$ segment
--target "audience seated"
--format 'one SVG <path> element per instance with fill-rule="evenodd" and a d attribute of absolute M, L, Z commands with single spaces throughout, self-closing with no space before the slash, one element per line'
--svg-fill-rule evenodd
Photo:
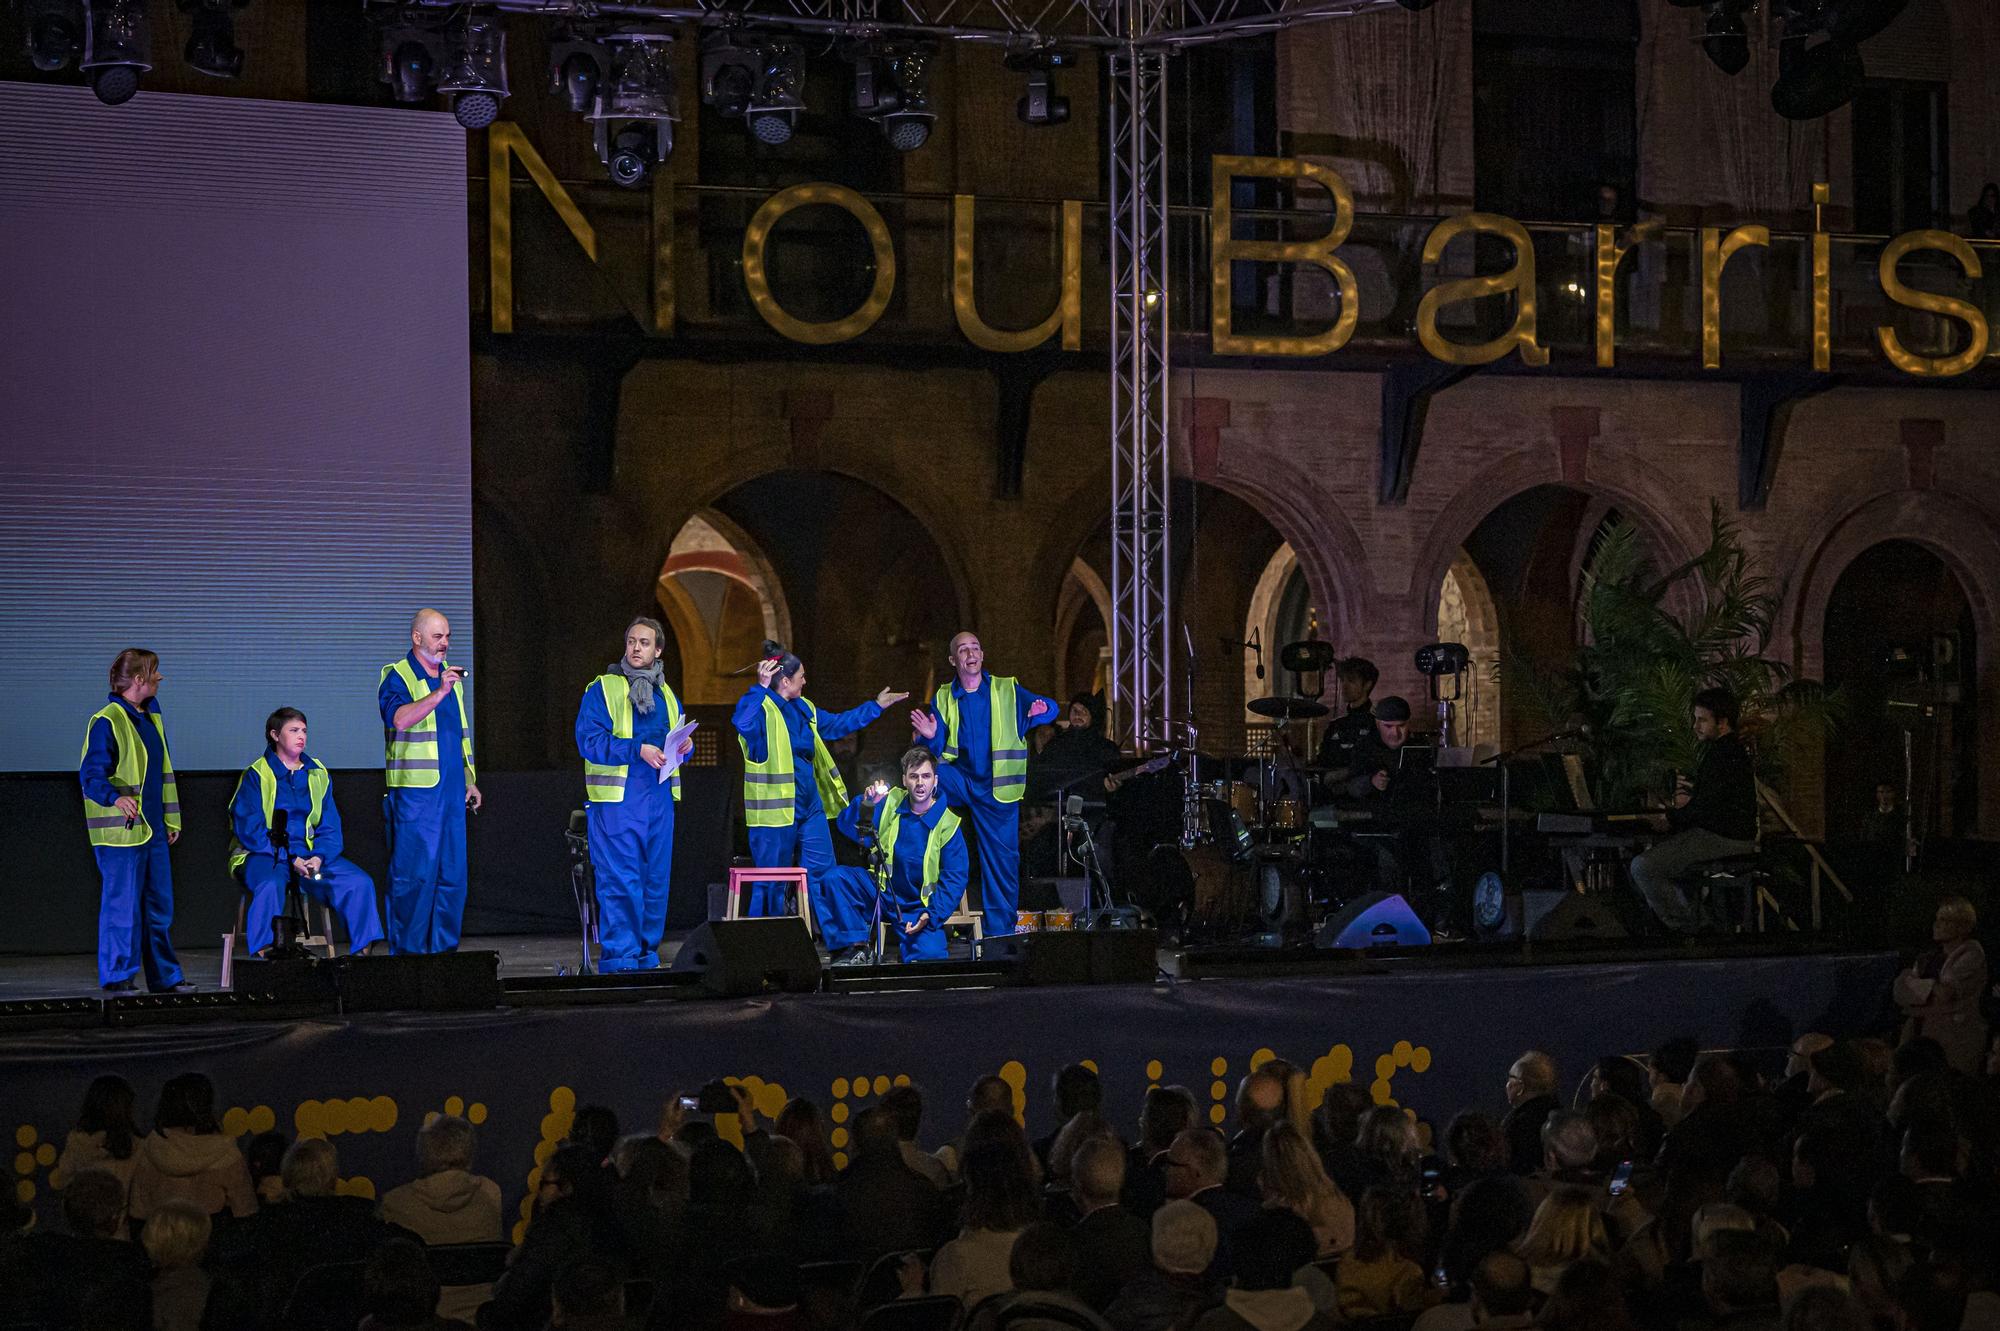
<path fill-rule="evenodd" d="M 368 1258 L 363 1275 L 363 1306 L 366 1314 L 358 1331 L 470 1331 L 468 1322 L 445 1317 L 439 1310 L 441 1289 L 421 1243 L 403 1236 L 384 1240 Z"/>
<path fill-rule="evenodd" d="M 162 1088 L 154 1117 L 154 1131 L 140 1140 L 135 1150 L 128 1210 L 134 1223 L 142 1223 L 168 1200 L 187 1200 L 210 1216 L 226 1211 L 236 1217 L 247 1217 L 258 1209 L 255 1193 L 243 1155 L 232 1139 L 223 1135 L 216 1115 L 214 1085 L 204 1074 L 191 1073 L 172 1078 Z"/>
<path fill-rule="evenodd" d="M 1419 1261 L 1425 1250 L 1425 1211 L 1411 1191 L 1376 1185 L 1364 1194 L 1357 1212 L 1357 1234 L 1353 1251 L 1340 1261 L 1335 1278 L 1340 1315 L 1351 1320 L 1421 1311 L 1441 1301 L 1442 1293 L 1431 1286 Z"/>
<path fill-rule="evenodd" d="M 968 1128 L 984 1112 L 997 1110 L 1011 1118 L 1014 1112 L 1014 1092 L 1012 1086 L 1001 1077 L 988 1075 L 976 1080 L 968 1095 L 966 1107 Z M 934 1155 L 947 1171 L 949 1181 L 958 1182 L 960 1175 L 960 1161 L 964 1148 L 963 1135 L 959 1139 L 940 1148 Z"/>
<path fill-rule="evenodd" d="M 1516 1251 L 1529 1265 L 1536 1290 L 1551 1294 L 1563 1273 L 1573 1264 L 1582 1260 L 1607 1261 L 1611 1257 L 1610 1244 L 1597 1199 L 1588 1189 L 1562 1185 L 1542 1198 L 1526 1233 L 1516 1245 Z"/>
<path fill-rule="evenodd" d="M 1339 1318 L 1315 1307 L 1310 1294 L 1296 1282 L 1295 1272 L 1311 1263 L 1317 1243 L 1307 1222 L 1285 1209 L 1267 1208 L 1239 1229 L 1234 1273 L 1219 1307 L 1210 1310 L 1193 1322 L 1194 1331 L 1332 1331 Z"/>
<path fill-rule="evenodd" d="M 1186 1331 L 1197 1317 L 1220 1298 L 1220 1286 L 1208 1275 L 1218 1247 L 1218 1231 L 1212 1214 L 1187 1200 L 1168 1200 L 1154 1213 L 1151 1224 L 1150 1245 L 1151 1265 L 1128 1282 L 1104 1313 L 1116 1331 Z"/>
<path fill-rule="evenodd" d="M 1315 1234 L 1316 1256 L 1325 1257 L 1345 1253 L 1354 1245 L 1355 1219 L 1353 1204 L 1326 1173 L 1317 1154 L 1293 1124 L 1281 1121 L 1263 1133 L 1261 1150 L 1262 1164 L 1257 1176 L 1264 1206 L 1289 1210 L 1307 1222 Z"/>
<path fill-rule="evenodd" d="M 931 1293 L 956 1297 L 966 1309 L 1012 1287 L 1010 1261 L 1013 1247 L 1020 1234 L 1040 1216 L 1026 1139 L 1011 1116 L 988 1110 L 969 1125 L 962 1169 L 966 1190 L 962 1216 L 963 1226 L 957 1237 L 939 1248 L 928 1272 Z"/>
<path fill-rule="evenodd" d="M 1196 1104 L 1192 1093 L 1182 1086 L 1158 1086 L 1147 1090 L 1138 1126 L 1139 1140 L 1128 1152 L 1126 1182 L 1120 1201 L 1140 1219 L 1148 1219 L 1168 1198 L 1165 1158 L 1178 1134 L 1196 1123 Z"/>
<path fill-rule="evenodd" d="M 500 1188 L 494 1180 L 473 1173 L 477 1137 L 472 1123 L 460 1116 L 439 1114 L 428 1119 L 415 1136 L 417 1179 L 387 1191 L 381 1198 L 381 1217 L 431 1246 L 499 1242 L 504 1236 Z M 491 1296 L 491 1284 L 447 1286 L 438 1304 L 438 1315 L 447 1319 L 470 1320 L 478 1307 Z"/>
<path fill-rule="evenodd" d="M 1226 1188 L 1228 1161 L 1227 1147 L 1220 1134 L 1206 1127 L 1191 1127 L 1177 1136 L 1165 1159 L 1169 1198 L 1190 1200 L 1214 1216 L 1220 1237 L 1211 1276 L 1226 1280 L 1231 1273 L 1233 1233 L 1261 1211 L 1258 1203 Z"/>
<path fill-rule="evenodd" d="M 1002 1328 L 1037 1328 L 1041 1331 L 1110 1331 L 1107 1323 L 1074 1293 L 1079 1255 L 1070 1231 L 1046 1220 L 1026 1227 L 1014 1243 L 1009 1260 L 1010 1290 L 984 1300 L 963 1323 L 965 1331 L 998 1331 Z"/>
<path fill-rule="evenodd" d="M 212 1221 L 209 1213 L 190 1200 L 175 1198 L 162 1201 L 146 1220 L 140 1239 L 152 1268 L 151 1293 L 154 1331 L 200 1331 L 209 1300 L 211 1277 L 203 1268 L 212 1232 Z"/>
<path fill-rule="evenodd" d="M 891 1252 L 936 1249 L 945 1236 L 949 1224 L 941 1191 L 906 1163 L 896 1114 L 881 1104 L 868 1107 L 852 1120 L 851 1160 L 832 1189 L 850 1233 L 849 1253 L 870 1260 Z"/>
<path fill-rule="evenodd" d="M 1245 1196 L 1259 1199 L 1258 1176 L 1263 1160 L 1261 1148 L 1265 1135 L 1283 1117 L 1285 1088 L 1283 1078 L 1268 1068 L 1261 1068 L 1240 1079 L 1235 1100 L 1235 1131 L 1228 1141 L 1228 1187 Z"/>
<path fill-rule="evenodd" d="M 287 1150 L 282 1165 L 283 1199 L 260 1209 L 254 1217 L 235 1226 L 218 1244 L 220 1264 L 253 1293 L 266 1325 L 273 1324 L 284 1309 L 301 1276 L 312 1267 L 331 1263 L 362 1262 L 387 1238 L 400 1233 L 377 1217 L 375 1203 L 366 1197 L 337 1195 L 339 1168 L 335 1147 L 323 1138 L 301 1138 Z"/>
<path fill-rule="evenodd" d="M 1102 1312 L 1126 1284 L 1144 1271 L 1151 1260 L 1149 1226 L 1119 1203 L 1126 1172 L 1126 1150 L 1115 1138 L 1099 1137 L 1086 1142 L 1076 1153 L 1071 1170 L 1072 1192 L 1080 1217 L 1073 1232 L 1076 1249 L 1076 1272 L 1072 1289 L 1093 1311 Z"/>
<path fill-rule="evenodd" d="M 129 1189 L 135 1162 L 135 1150 L 139 1137 L 135 1119 L 136 1097 L 133 1088 L 122 1076 L 106 1075 L 94 1078 L 86 1092 L 75 1126 L 68 1132 L 60 1155 L 49 1176 L 49 1186 L 58 1192 L 66 1188 L 75 1176 L 88 1169 L 103 1170 L 117 1178 L 123 1191 Z"/>
<path fill-rule="evenodd" d="M 893 1087 L 882 1095 L 878 1103 L 893 1116 L 897 1127 L 900 1151 L 907 1166 L 941 1191 L 951 1183 L 949 1172 L 937 1158 L 923 1151 L 918 1143 L 923 1115 L 923 1098 L 921 1090 L 913 1084 L 904 1083 Z"/>
<path fill-rule="evenodd" d="M 1700 1049 L 1699 1042 L 1687 1037 L 1675 1037 L 1657 1046 L 1648 1059 L 1648 1077 L 1651 1090 L 1648 1103 L 1661 1115 L 1663 1128 L 1671 1129 L 1684 1114 L 1683 1089 L 1698 1060 Z"/>
<path fill-rule="evenodd" d="M 610 1203 L 610 1179 L 591 1146 L 566 1141 L 539 1170 L 527 1232 L 480 1315 L 480 1325 L 498 1331 L 539 1331 L 550 1320 L 553 1288 L 557 1275 L 572 1263 L 585 1260 L 607 1261 L 622 1271 L 624 1265 Z M 712 1149 L 742 1166 L 735 1180 L 739 1202 L 748 1195 L 749 1171 L 740 1152 L 718 1140 L 697 1147 L 690 1167 L 691 1189 L 700 1164 Z M 690 1233 L 691 1249 L 698 1231 Z"/>
<path fill-rule="evenodd" d="M 1048 1170 L 1051 1150 L 1063 1127 L 1079 1114 L 1100 1112 L 1102 1107 L 1102 1087 L 1098 1072 L 1084 1063 L 1073 1063 L 1060 1068 L 1051 1080 L 1051 1092 L 1056 1114 L 1056 1130 L 1034 1141 L 1032 1149 L 1044 1172 Z"/>
<path fill-rule="evenodd" d="M 1555 1062 L 1547 1053 L 1531 1050 L 1518 1057 L 1508 1071 L 1504 1090 L 1509 1108 L 1501 1127 L 1508 1144 L 1510 1168 L 1517 1174 L 1531 1175 L 1541 1167 L 1543 1158 L 1542 1129 L 1548 1115 L 1561 1107 L 1558 1092 L 1559 1079 Z"/>

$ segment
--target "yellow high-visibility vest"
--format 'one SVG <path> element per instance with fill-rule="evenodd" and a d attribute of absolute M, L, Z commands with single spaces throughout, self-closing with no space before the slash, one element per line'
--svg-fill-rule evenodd
<path fill-rule="evenodd" d="M 319 760 L 307 758 L 308 786 L 310 804 L 303 836 L 304 854 L 301 858 L 310 856 L 315 835 L 322 819 L 325 798 L 330 786 L 330 773 Z M 243 782 L 253 776 L 258 779 L 264 825 L 268 832 L 273 825 L 277 791 L 277 777 L 266 755 L 258 758 L 240 777 L 237 790 L 231 797 L 232 809 Z M 229 867 L 232 874 L 239 870 L 250 856 L 233 832 L 229 844 Z"/>
<path fill-rule="evenodd" d="M 634 710 L 630 700 L 630 680 L 623 675 L 606 673 L 594 682 L 600 686 L 611 720 L 614 738 L 631 740 L 634 732 Z M 615 803 L 624 801 L 628 770 L 625 765 L 595 763 L 586 759 L 584 763 L 586 800 L 592 803 Z M 667 728 L 670 732 L 682 725 L 682 711 L 677 696 L 663 681 L 657 691 L 666 709 Z M 673 799 L 678 802 L 682 796 L 681 773 L 678 767 L 668 777 Z"/>
<path fill-rule="evenodd" d="M 959 831 L 961 820 L 957 813 L 946 809 L 928 833 L 922 864 L 920 901 L 925 911 L 931 908 L 934 893 L 940 884 L 942 850 Z M 878 887 L 885 892 L 893 881 L 894 862 L 902 810 L 908 799 L 907 791 L 899 789 L 888 794 L 876 811 L 876 839 L 882 854 L 882 869 Z"/>
<path fill-rule="evenodd" d="M 385 765 L 386 783 L 389 788 L 435 788 L 440 780 L 437 721 L 434 709 L 408 730 L 385 727 Z M 383 667 L 378 685 L 393 672 L 403 681 L 413 702 L 426 697 L 431 690 L 428 681 L 410 666 L 407 657 Z M 454 694 L 461 724 L 462 752 L 466 782 L 476 782 L 473 758 L 472 735 L 461 686 Z"/>
<path fill-rule="evenodd" d="M 126 816 L 115 806 L 84 799 L 88 840 L 92 846 L 131 847 L 147 844 L 155 833 L 143 814 L 143 789 L 147 774 L 148 753 L 128 710 L 121 702 L 111 702 L 94 714 L 87 728 L 81 759 L 89 753 L 89 730 L 100 717 L 110 725 L 118 760 L 109 781 L 118 792 L 141 802 L 141 811 L 128 828 Z M 163 810 L 169 833 L 178 833 L 182 824 L 175 774 L 165 739 L 163 722 L 157 712 L 141 712 L 158 730 L 163 754 Z"/>
<path fill-rule="evenodd" d="M 1015 678 L 988 675 L 991 719 L 990 772 L 992 793 L 995 800 L 1004 803 L 1021 801 L 1025 794 L 1029 752 L 1020 730 Z M 945 741 L 942 761 L 949 763 L 957 760 L 960 754 L 958 738 L 959 706 L 950 681 L 938 688 L 935 699 L 936 710 L 945 728 Z"/>
<path fill-rule="evenodd" d="M 753 762 L 746 738 L 738 736 L 744 759 L 744 799 L 746 823 L 751 827 L 786 827 L 795 821 L 795 768 L 788 724 L 775 698 L 767 694 L 763 701 L 766 760 Z M 809 700 L 799 699 L 807 709 L 814 747 L 813 775 L 824 809 L 836 812 L 845 807 L 848 798 L 844 783 L 819 733 L 816 708 Z"/>

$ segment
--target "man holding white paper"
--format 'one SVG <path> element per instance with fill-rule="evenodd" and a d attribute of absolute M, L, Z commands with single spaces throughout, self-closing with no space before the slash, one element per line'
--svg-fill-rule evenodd
<path fill-rule="evenodd" d="M 671 878 L 675 807 L 681 796 L 680 764 L 692 750 L 694 722 L 683 723 L 680 701 L 664 680 L 661 664 L 663 629 L 655 619 L 640 617 L 627 625 L 624 655 L 585 689 L 575 725 L 575 742 L 584 761 L 589 844 L 599 909 L 600 969 L 604 974 L 657 968 L 666 921 Z"/>

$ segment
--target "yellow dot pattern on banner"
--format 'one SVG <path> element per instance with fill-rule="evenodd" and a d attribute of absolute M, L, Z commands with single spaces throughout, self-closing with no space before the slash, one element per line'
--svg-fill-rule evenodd
<path fill-rule="evenodd" d="M 1217 1080 L 1211 1084 L 1210 1091 L 1212 1099 L 1219 1101 L 1225 1100 L 1227 1093 L 1227 1085 L 1225 1081 Z"/>
<path fill-rule="evenodd" d="M 1250 1067 L 1253 1072 L 1266 1063 L 1277 1057 L 1275 1051 L 1266 1047 L 1257 1049 L 1250 1057 Z"/>
<path fill-rule="evenodd" d="M 277 1116 L 270 1106 L 259 1105 L 251 1108 L 233 1107 L 225 1112 L 222 1121 L 224 1135 L 234 1137 L 264 1133 L 274 1130 Z"/>
<path fill-rule="evenodd" d="M 830 1133 L 830 1142 L 832 1146 L 838 1148 L 849 1145 L 850 1136 L 848 1130 L 843 1127 L 837 1127 Z"/>
<path fill-rule="evenodd" d="M 15 1135 L 16 1144 L 21 1148 L 15 1157 L 14 1166 L 18 1178 L 15 1185 L 15 1194 L 21 1203 L 29 1205 L 36 1194 L 37 1187 L 32 1177 L 37 1170 L 38 1160 L 43 1167 L 54 1162 L 56 1154 L 52 1145 L 40 1141 L 38 1130 L 31 1124 L 18 1125 Z"/>
<path fill-rule="evenodd" d="M 1353 1051 L 1347 1044 L 1337 1044 L 1330 1047 L 1326 1053 L 1313 1061 L 1308 1071 L 1307 1094 L 1308 1103 L 1319 1104 L 1330 1086 L 1353 1081 Z"/>
<path fill-rule="evenodd" d="M 1406 1068 L 1418 1073 L 1426 1071 L 1431 1064 L 1431 1053 L 1427 1047 L 1413 1045 L 1405 1039 L 1396 1043 L 1390 1052 L 1377 1057 L 1374 1064 L 1375 1078 L 1370 1087 L 1371 1098 L 1377 1105 L 1398 1105 L 1393 1093 L 1393 1081 L 1399 1070 Z"/>
<path fill-rule="evenodd" d="M 35 1157 L 38 1163 L 45 1168 L 53 1166 L 58 1158 L 56 1148 L 50 1143 L 45 1142 L 36 1148 Z"/>
<path fill-rule="evenodd" d="M 469 1106 L 466 1115 L 468 1121 L 475 1125 L 483 1125 L 488 1119 L 488 1108 L 484 1103 L 476 1102 Z"/>
<path fill-rule="evenodd" d="M 465 1111 L 465 1103 L 459 1095 L 448 1096 L 444 1103 L 444 1113 L 453 1116 L 463 1116 Z"/>
<path fill-rule="evenodd" d="M 874 1078 L 873 1089 L 875 1096 L 880 1096 L 886 1093 L 891 1087 L 891 1079 L 886 1075 L 878 1075 Z"/>
<path fill-rule="evenodd" d="M 552 1090 L 548 1098 L 549 1112 L 540 1120 L 540 1138 L 534 1150 L 535 1164 L 527 1176 L 526 1191 L 519 1208 L 519 1219 L 511 1228 L 512 1241 L 518 1244 L 524 1239 L 544 1165 L 567 1135 L 573 1123 L 577 1097 L 570 1087 L 560 1086 Z"/>
<path fill-rule="evenodd" d="M 34 1183 L 29 1180 L 23 1179 L 16 1182 L 15 1193 L 18 1201 L 24 1205 L 32 1203 L 36 1190 Z"/>
<path fill-rule="evenodd" d="M 1227 1060 L 1222 1057 L 1217 1057 L 1211 1063 L 1211 1075 L 1218 1078 L 1226 1074 L 1228 1066 Z"/>
<path fill-rule="evenodd" d="M 1164 1066 L 1162 1061 L 1154 1058 L 1146 1063 L 1145 1074 L 1148 1079 L 1154 1082 L 1158 1082 L 1164 1074 Z"/>
<path fill-rule="evenodd" d="M 836 1168 L 841 1169 L 845 1169 L 849 1162 L 849 1156 L 843 1151 L 837 1151 L 833 1153 L 833 1158 Z"/>
<path fill-rule="evenodd" d="M 844 1124 L 850 1116 L 850 1107 L 844 1102 L 840 1102 L 833 1105 L 830 1110 L 830 1117 L 835 1124 Z"/>
<path fill-rule="evenodd" d="M 377 1195 L 375 1186 L 371 1180 L 363 1175 L 350 1178 L 338 1180 L 336 1184 L 336 1195 L 342 1196 L 359 1197 L 374 1200 Z"/>
<path fill-rule="evenodd" d="M 1084 1059 L 1080 1061 L 1080 1065 L 1088 1069 L 1094 1073 L 1100 1073 L 1100 1069 L 1095 1059 Z"/>
<path fill-rule="evenodd" d="M 1209 1113 L 1211 1123 L 1219 1127 L 1223 1124 L 1227 1116 L 1227 1112 L 1224 1106 L 1220 1104 L 1211 1105 Z"/>
<path fill-rule="evenodd" d="M 18 1127 L 15 1136 L 16 1145 L 25 1149 L 33 1146 L 39 1137 L 35 1126 L 24 1124 Z"/>
<path fill-rule="evenodd" d="M 243 1136 L 248 1132 L 248 1111 L 239 1107 L 232 1107 L 225 1111 L 221 1120 L 222 1135 L 232 1138 Z"/>
<path fill-rule="evenodd" d="M 894 1078 L 893 1085 L 899 1087 L 904 1087 L 912 1085 L 912 1078 L 907 1074 L 899 1074 Z"/>
<path fill-rule="evenodd" d="M 24 1177 L 31 1175 L 36 1171 L 34 1155 L 31 1151 L 21 1151 L 15 1158 L 14 1167 L 16 1173 Z"/>
<path fill-rule="evenodd" d="M 849 1080 L 843 1076 L 833 1079 L 830 1089 L 831 1093 L 835 1099 L 843 1099 L 847 1097 L 849 1089 Z"/>
<path fill-rule="evenodd" d="M 997 1075 L 1012 1088 L 1014 1112 L 1017 1121 L 1025 1122 L 1027 1069 L 1019 1060 L 1010 1060 L 1002 1065 Z"/>
<path fill-rule="evenodd" d="M 294 1113 L 294 1126 L 300 1137 L 330 1137 L 350 1133 L 391 1132 L 399 1119 L 398 1105 L 390 1096 L 358 1097 L 344 1099 L 306 1100 L 298 1105 Z M 276 1120 L 266 1106 L 247 1112 L 244 1124 L 251 1131 L 269 1130 Z M 261 1122 L 268 1124 L 263 1129 L 256 1125 Z"/>

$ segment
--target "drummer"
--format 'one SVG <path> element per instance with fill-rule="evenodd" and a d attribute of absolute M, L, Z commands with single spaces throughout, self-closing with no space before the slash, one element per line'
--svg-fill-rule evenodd
<path fill-rule="evenodd" d="M 1350 656 L 1337 662 L 1336 677 L 1345 712 L 1328 725 L 1317 754 L 1316 766 L 1324 772 L 1330 788 L 1336 791 L 1352 776 L 1356 749 L 1377 732 L 1371 694 L 1379 679 L 1379 670 L 1373 662 L 1361 656 Z"/>

